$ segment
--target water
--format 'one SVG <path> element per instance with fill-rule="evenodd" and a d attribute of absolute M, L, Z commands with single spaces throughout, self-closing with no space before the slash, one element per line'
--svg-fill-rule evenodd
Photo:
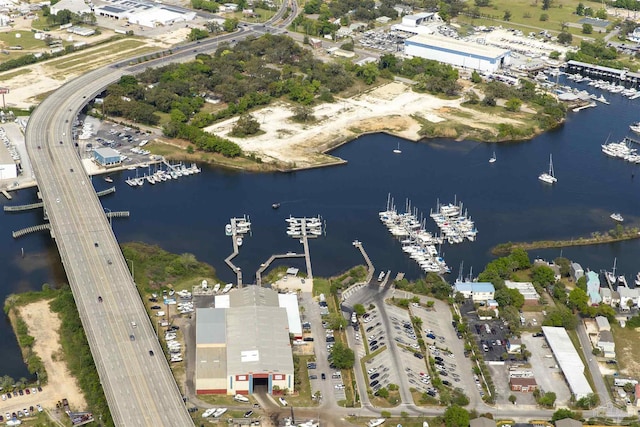
<path fill-rule="evenodd" d="M 627 225 L 640 225 L 637 195 L 640 191 L 640 167 L 605 157 L 599 149 L 606 139 L 617 140 L 628 134 L 628 125 L 636 120 L 637 103 L 621 96 L 605 94 L 612 104 L 571 114 L 564 127 L 527 142 L 496 144 L 434 140 L 427 143 L 414 143 L 384 135 L 365 136 L 336 150 L 333 154 L 348 160 L 348 165 L 286 174 L 257 174 L 204 169 L 202 174 L 133 189 L 123 182 L 132 172 L 113 174 L 118 193 L 102 198 L 105 209 L 132 211 L 130 219 L 114 219 L 113 227 L 120 242 L 141 241 L 159 245 L 170 252 L 195 254 L 197 258 L 215 266 L 222 281 L 233 281 L 234 277 L 222 260 L 232 251 L 231 241 L 224 233 L 224 226 L 232 216 L 250 215 L 254 234 L 245 238 L 239 257 L 234 262 L 243 269 L 246 283 L 252 281 L 257 268 L 273 253 L 301 250 L 298 240 L 287 237 L 285 217 L 322 215 L 326 222 L 327 235 L 309 244 L 315 276 L 334 275 L 364 261 L 351 242 L 360 239 L 378 270 L 404 271 L 411 279 L 421 275 L 417 265 L 400 250 L 400 245 L 379 221 L 377 213 L 385 208 L 388 193 L 394 195 L 397 207 L 403 209 L 406 197 L 426 216 L 439 198 L 443 203 L 461 199 L 480 230 L 476 242 L 442 248 L 455 277 L 460 261 L 478 273 L 492 257 L 489 249 L 500 242 L 570 238 L 616 227 L 609 214 L 621 211 Z M 59 284 L 66 280 L 54 244 L 45 232 L 13 241 L 11 231 L 41 222 L 41 211 L 21 214 L 5 214 L 0 222 L 0 299 L 13 292 L 40 288 L 44 282 Z M 619 272 L 632 279 L 639 269 L 640 242 L 634 240 L 615 244 L 564 249 L 561 254 L 594 270 L 611 268 L 615 256 Z M 6 319 L 0 321 L 2 373 L 17 377 L 27 375 L 15 339 Z M 548 155 L 552 152 L 558 184 L 553 187 L 539 182 L 537 176 L 548 169 Z M 35 201 L 35 190 L 17 193 L 10 205 Z M 531 257 L 556 258 L 561 250 L 532 250 Z M 98 191 L 111 185 L 97 177 L 93 182 Z M 285 264 L 305 268 L 301 261 L 288 260 Z M 494 150 L 498 162 L 487 163 Z M 273 202 L 281 202 L 280 210 L 270 208 Z M 402 154 L 392 154 L 399 142 Z M 427 226 L 435 230 L 430 220 Z"/>

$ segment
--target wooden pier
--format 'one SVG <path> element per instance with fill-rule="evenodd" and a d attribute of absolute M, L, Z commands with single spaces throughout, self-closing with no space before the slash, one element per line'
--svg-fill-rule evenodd
<path fill-rule="evenodd" d="M 37 202 L 31 204 L 23 205 L 9 206 L 5 205 L 3 208 L 5 212 L 17 212 L 30 210 L 34 209 L 43 208 L 43 202 Z M 116 191 L 115 187 L 111 187 L 96 193 L 100 197 L 113 193 Z"/>
<path fill-rule="evenodd" d="M 2 194 L 6 197 L 7 200 L 11 200 L 12 198 L 12 197 L 8 191 L 4 190 L 2 190 Z"/>
<path fill-rule="evenodd" d="M 233 252 L 225 259 L 225 263 L 231 268 L 236 275 L 237 279 L 237 287 L 242 289 L 243 282 L 241 269 L 233 264 L 232 260 L 239 254 L 238 238 L 244 234 L 250 231 L 250 223 L 247 216 L 240 218 L 231 218 L 230 222 L 231 228 L 231 235 L 233 248 Z M 246 231 L 240 231 L 240 225 L 244 223 L 249 225 Z"/>
<path fill-rule="evenodd" d="M 274 260 L 279 259 L 293 258 L 297 258 L 306 257 L 305 253 L 299 254 L 301 253 L 289 253 L 285 254 L 280 254 L 272 255 L 265 263 L 261 264 L 260 268 L 256 271 L 256 282 L 257 286 L 262 286 L 262 273 L 268 269 Z"/>
<path fill-rule="evenodd" d="M 374 266 L 366 252 L 361 242 L 357 240 L 356 239 L 353 243 L 353 245 L 358 249 L 359 249 L 367 265 L 367 269 L 368 271 L 366 281 L 366 283 L 370 283 L 373 278 L 374 273 L 375 271 Z"/>

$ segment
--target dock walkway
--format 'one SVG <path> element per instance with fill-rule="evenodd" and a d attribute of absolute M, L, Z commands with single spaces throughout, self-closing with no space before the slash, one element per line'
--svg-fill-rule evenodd
<path fill-rule="evenodd" d="M 280 254 L 272 255 L 265 263 L 261 264 L 260 268 L 256 271 L 256 282 L 257 286 L 262 286 L 262 273 L 270 267 L 271 263 L 277 259 L 298 258 L 306 257 L 305 253 L 299 254 L 301 253 L 288 253 L 286 254 Z"/>

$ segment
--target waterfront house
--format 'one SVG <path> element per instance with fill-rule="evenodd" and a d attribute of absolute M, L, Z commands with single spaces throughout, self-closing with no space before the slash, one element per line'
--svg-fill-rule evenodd
<path fill-rule="evenodd" d="M 454 295 L 459 292 L 466 298 L 471 298 L 474 303 L 485 303 L 489 300 L 494 299 L 495 289 L 492 283 L 484 282 L 463 282 L 457 281 L 454 285 Z"/>
<path fill-rule="evenodd" d="M 597 273 L 592 271 L 588 271 L 586 275 L 587 279 L 587 293 L 589 297 L 589 305 L 597 305 L 602 302 L 602 298 L 600 294 L 600 281 Z"/>
<path fill-rule="evenodd" d="M 618 292 L 620 296 L 620 308 L 623 310 L 629 310 L 632 306 L 637 306 L 640 298 L 640 289 L 636 288 L 632 289 L 622 286 L 618 286 Z"/>
<path fill-rule="evenodd" d="M 580 278 L 584 276 L 584 270 L 580 264 L 578 263 L 572 262 L 570 267 L 571 275 L 574 281 L 577 282 Z"/>
<path fill-rule="evenodd" d="M 604 330 L 599 333 L 598 339 L 597 346 L 601 351 L 605 358 L 615 358 L 615 343 L 613 337 L 612 332 L 608 330 Z"/>

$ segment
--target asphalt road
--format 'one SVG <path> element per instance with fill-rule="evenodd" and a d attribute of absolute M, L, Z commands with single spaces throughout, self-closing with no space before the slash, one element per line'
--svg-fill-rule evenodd
<path fill-rule="evenodd" d="M 117 426 L 193 426 L 192 422 L 136 288 L 104 210 L 82 165 L 72 138 L 71 125 L 82 107 L 123 75 L 138 72 L 148 67 L 191 60 L 195 54 L 216 49 L 219 42 L 243 38 L 252 33 L 249 27 L 241 27 L 238 32 L 213 39 L 174 48 L 169 56 L 132 66 L 126 61 L 93 71 L 66 84 L 43 101 L 32 114 L 27 127 L 25 139 L 29 155 L 55 239 L 114 421 Z"/>

